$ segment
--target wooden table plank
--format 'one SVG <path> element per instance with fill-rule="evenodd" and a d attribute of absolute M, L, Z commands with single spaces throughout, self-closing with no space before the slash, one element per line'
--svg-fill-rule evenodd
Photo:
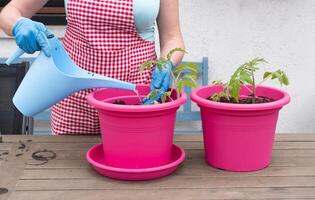
<path fill-rule="evenodd" d="M 11 149 L 12 145 L 12 143 L 0 143 L 0 150 L 3 151 L 7 151 Z"/>
<path fill-rule="evenodd" d="M 34 143 L 34 146 L 38 149 L 42 149 L 63 150 L 80 150 L 82 149 L 86 150 L 90 148 L 94 145 L 100 143 L 87 143 L 83 142 L 69 143 L 56 142 L 52 143 L 45 143 L 41 142 L 43 143 Z M 275 142 L 274 147 L 273 149 L 278 150 L 310 150 L 310 153 L 313 153 L 315 150 L 315 142 Z M 186 149 L 204 149 L 204 146 L 203 142 L 190 142 L 184 141 L 186 142 L 175 142 L 175 144 L 177 144 Z"/>
<path fill-rule="evenodd" d="M 151 190 L 153 189 L 145 190 L 88 190 L 80 191 L 82 190 L 58 191 L 16 191 L 9 200 L 24 200 L 28 199 L 37 200 L 68 200 L 72 199 L 79 200 L 89 200 L 93 199 L 104 200 L 173 200 L 223 200 L 231 199 L 250 200 L 272 200 L 278 199 L 293 200 L 314 199 L 315 193 L 315 188 L 300 188 L 249 188 L 248 189 L 242 188 L 235 188 L 223 189 L 219 188 L 213 189 L 167 189 Z"/>
<path fill-rule="evenodd" d="M 275 140 L 278 141 L 295 142 L 304 142 L 315 141 L 315 135 L 314 133 L 310 134 L 301 134 L 297 133 L 295 134 L 276 134 Z"/>
<path fill-rule="evenodd" d="M 193 166 L 192 167 L 191 163 L 185 162 L 186 163 L 173 173 L 177 176 L 199 176 L 212 178 L 213 177 L 250 177 L 277 177 L 286 176 L 284 177 L 293 176 L 315 176 L 315 167 L 275 167 L 271 166 L 263 170 L 260 170 L 256 172 L 245 172 L 241 173 L 224 171 L 210 167 L 204 163 L 199 163 Z M 100 176 L 99 174 L 95 172 L 92 168 L 83 168 L 65 169 L 55 168 L 49 169 L 32 169 L 24 170 L 24 174 L 19 178 L 22 180 L 34 180 L 57 179 L 87 179 L 96 178 Z"/>
<path fill-rule="evenodd" d="M 315 149 L 315 142 L 282 142 L 278 141 L 274 143 L 273 149 Z"/>
<path fill-rule="evenodd" d="M 50 148 L 39 148 L 40 149 L 45 149 L 54 151 L 57 155 L 56 160 L 76 160 L 81 159 L 85 160 L 85 155 L 88 150 L 88 148 L 75 150 L 58 150 Z M 308 150 L 273 150 L 273 156 L 274 158 L 281 157 L 301 157 L 299 158 L 308 157 L 313 157 L 315 154 L 315 148 L 314 150 L 310 150 L 306 149 Z M 185 151 L 189 151 L 194 152 L 192 151 L 200 152 L 204 157 L 204 150 L 202 149 L 186 149 L 185 147 Z M 38 148 L 31 148 L 34 151 L 38 150 Z M 31 159 L 31 156 L 28 158 Z M 192 156 L 197 156 L 195 155 L 194 155 Z M 186 157 L 189 158 L 189 156 Z"/>
<path fill-rule="evenodd" d="M 0 150 L 0 167 L 3 163 L 7 162 L 7 159 L 9 155 L 9 151 L 7 150 Z"/>
<path fill-rule="evenodd" d="M 33 140 L 33 142 L 37 142 L 38 143 L 43 142 L 47 142 L 52 143 L 56 142 L 73 143 L 78 142 L 93 143 L 97 143 L 101 141 L 99 136 L 46 136 L 48 135 L 42 136 L 33 136 L 29 135 L 25 136 L 17 135 L 3 135 L 3 141 L 6 143 L 12 142 L 16 142 L 20 140 Z M 289 142 L 315 142 L 315 134 L 276 134 L 276 141 Z M 174 140 L 178 142 L 182 141 L 195 142 L 202 141 L 202 135 L 200 134 L 188 135 L 190 134 L 179 134 L 175 135 Z"/>
<path fill-rule="evenodd" d="M 70 151 L 69 153 L 66 151 L 61 153 L 57 151 L 57 158 L 48 162 L 47 164 L 38 166 L 26 165 L 25 168 L 28 169 L 36 169 L 40 168 L 44 169 L 55 168 L 88 168 L 90 167 L 84 157 L 79 157 L 79 155 L 85 155 L 85 151 L 77 152 Z M 315 156 L 304 157 L 284 156 L 278 155 L 275 149 L 272 161 L 271 166 L 275 166 L 300 167 L 315 166 Z M 204 150 L 186 150 L 186 159 L 185 164 L 190 165 L 195 162 L 202 163 L 204 164 Z M 70 155 L 76 155 L 75 158 Z"/>
<path fill-rule="evenodd" d="M 6 199 L 14 192 L 15 188 L 15 186 L 20 177 L 23 173 L 24 165 L 24 163 L 27 158 L 27 156 L 28 152 L 24 151 L 28 148 L 28 144 L 26 144 L 25 148 L 21 149 L 20 147 L 21 143 L 15 143 L 13 144 L 9 144 L 10 148 L 11 149 L 8 149 L 9 154 L 7 156 L 4 163 L 1 164 L 0 169 L 0 187 L 2 187 L 8 189 L 8 193 L 7 193 L 0 195 L 0 199 Z M 0 146 L 8 146 L 4 144 L 6 143 L 0 143 Z"/>
<path fill-rule="evenodd" d="M 69 135 L 65 136 L 51 135 L 42 135 L 38 136 L 32 135 L 5 135 L 1 137 L 3 137 L 3 141 L 6 143 L 18 142 L 20 140 L 26 141 L 27 140 L 32 140 L 33 143 L 56 143 L 54 142 L 61 143 L 78 143 L 76 142 L 85 143 L 97 143 L 101 142 L 100 137 L 101 136 L 83 136 Z"/>
<path fill-rule="evenodd" d="M 138 182 L 118 181 L 99 176 L 99 177 L 88 179 L 64 179 L 30 180 L 20 180 L 16 186 L 16 190 L 27 190 L 31 191 L 52 190 L 93 190 L 100 189 L 98 190 L 111 189 L 125 189 L 129 190 L 140 189 L 175 189 L 186 188 L 198 189 L 231 188 L 241 188 L 280 187 L 315 187 L 315 176 L 295 177 L 219 177 L 203 177 L 177 176 L 173 174 L 170 176 L 155 180 L 149 181 Z"/>

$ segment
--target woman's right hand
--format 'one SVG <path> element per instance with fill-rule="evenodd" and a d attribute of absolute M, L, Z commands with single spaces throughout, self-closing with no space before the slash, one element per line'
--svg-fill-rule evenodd
<path fill-rule="evenodd" d="M 31 54 L 37 51 L 42 50 L 46 56 L 50 57 L 51 53 L 49 48 L 49 44 L 47 43 L 48 39 L 44 37 L 48 37 L 51 34 L 45 26 L 45 25 L 39 22 L 34 21 L 30 19 L 22 17 L 16 22 L 12 29 L 12 35 L 15 37 L 17 45 L 23 50 L 27 53 Z"/>

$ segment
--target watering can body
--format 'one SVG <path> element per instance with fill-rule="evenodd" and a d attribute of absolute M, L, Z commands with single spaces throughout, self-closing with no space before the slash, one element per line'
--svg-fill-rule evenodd
<path fill-rule="evenodd" d="M 135 85 L 133 84 L 92 73 L 85 70 L 75 65 L 64 49 L 62 45 L 57 38 L 53 37 L 48 40 L 51 50 L 51 57 L 48 57 L 41 51 L 33 63 L 20 85 L 13 98 L 13 102 L 17 109 L 25 116 L 32 116 L 47 109 L 73 93 L 83 89 L 94 88 L 117 88 L 129 90 L 135 90 Z M 22 50 L 17 50 L 15 53 L 15 57 L 20 56 Z M 9 58 L 11 63 L 15 58 Z"/>

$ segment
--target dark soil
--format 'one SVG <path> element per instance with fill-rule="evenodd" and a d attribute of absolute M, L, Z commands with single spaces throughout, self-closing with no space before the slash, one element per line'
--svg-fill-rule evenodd
<path fill-rule="evenodd" d="M 126 101 L 120 100 L 116 100 L 112 103 L 114 104 L 121 105 L 128 105 L 124 102 Z"/>
<path fill-rule="evenodd" d="M 114 104 L 119 105 L 128 105 L 125 101 L 121 100 L 116 100 L 112 103 Z M 142 105 L 140 104 L 132 104 L 135 105 Z"/>
<path fill-rule="evenodd" d="M 235 102 L 237 101 L 232 97 L 229 99 L 228 99 L 225 97 L 221 97 L 219 102 L 226 103 L 243 104 L 253 104 L 253 98 L 250 96 L 246 98 L 243 98 L 239 99 L 239 102 Z M 272 102 L 276 100 L 267 97 L 261 96 L 257 96 L 259 97 L 255 97 L 254 105 L 255 104 L 267 103 Z M 211 101 L 212 101 L 211 97 L 206 98 Z"/>

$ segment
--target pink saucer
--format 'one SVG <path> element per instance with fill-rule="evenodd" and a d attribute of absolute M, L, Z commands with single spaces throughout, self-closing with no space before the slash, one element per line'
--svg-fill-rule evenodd
<path fill-rule="evenodd" d="M 105 176 L 116 179 L 125 180 L 146 180 L 158 178 L 168 175 L 174 171 L 185 159 L 185 154 L 184 150 L 180 147 L 173 144 L 172 153 L 172 161 L 168 164 L 162 166 L 150 168 L 137 169 L 119 168 L 108 166 L 103 163 L 103 151 L 102 144 L 97 144 L 92 147 L 86 154 L 86 158 L 90 164 L 94 167 L 97 172 Z"/>

